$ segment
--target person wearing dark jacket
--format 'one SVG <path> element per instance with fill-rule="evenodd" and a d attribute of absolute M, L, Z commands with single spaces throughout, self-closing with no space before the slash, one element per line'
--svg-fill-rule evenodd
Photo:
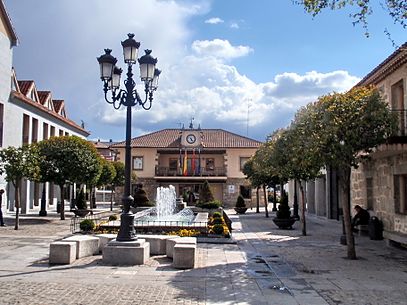
<path fill-rule="evenodd" d="M 367 225 L 369 224 L 370 216 L 369 212 L 358 205 L 355 205 L 354 209 L 356 212 L 356 213 L 352 219 L 351 225 L 352 223 L 352 229 L 353 229 L 358 225 Z"/>

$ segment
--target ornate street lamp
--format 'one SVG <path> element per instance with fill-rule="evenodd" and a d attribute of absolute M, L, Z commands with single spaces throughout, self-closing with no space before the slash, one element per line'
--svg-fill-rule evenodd
<path fill-rule="evenodd" d="M 145 50 L 145 55 L 138 59 L 138 50 L 141 44 L 134 39 L 134 34 L 128 34 L 128 38 L 121 43 L 123 48 L 124 61 L 127 65 L 127 77 L 124 81 L 125 89 L 120 89 L 120 79 L 122 70 L 116 66 L 117 59 L 111 55 L 111 49 L 105 49 L 105 53 L 97 58 L 100 66 L 100 75 L 104 85 L 103 90 L 105 94 L 105 100 L 117 110 L 122 106 L 127 107 L 126 130 L 125 159 L 125 178 L 124 195 L 122 199 L 123 209 L 121 216 L 121 224 L 116 241 L 132 241 L 137 239 L 134 227 L 134 214 L 131 213 L 130 208 L 134 200 L 131 194 L 131 148 L 130 144 L 131 140 L 131 117 L 132 107 L 137 105 L 148 111 L 152 107 L 153 95 L 158 85 L 158 78 L 161 71 L 155 68 L 158 59 L 151 57 L 151 50 Z M 145 100 L 141 99 L 135 87 L 136 83 L 133 79 L 132 66 L 138 62 L 140 67 L 140 79 L 144 82 Z M 108 94 L 111 90 L 111 98 L 109 101 Z"/>

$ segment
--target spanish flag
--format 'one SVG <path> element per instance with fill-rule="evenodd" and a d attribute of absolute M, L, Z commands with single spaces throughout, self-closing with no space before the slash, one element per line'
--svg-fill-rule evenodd
<path fill-rule="evenodd" d="M 186 176 L 187 176 L 187 170 L 188 172 L 187 163 L 187 149 L 185 149 L 185 152 L 183 166 L 183 175 Z"/>

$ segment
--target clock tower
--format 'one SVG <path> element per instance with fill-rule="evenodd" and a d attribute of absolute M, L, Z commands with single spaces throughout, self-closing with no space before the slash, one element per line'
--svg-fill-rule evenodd
<path fill-rule="evenodd" d="M 200 128 L 196 129 L 193 128 L 193 125 L 191 120 L 191 123 L 189 127 L 189 129 L 182 129 L 181 134 L 181 146 L 183 147 L 192 148 L 196 148 L 200 146 L 201 146 L 202 142 L 201 141 L 201 133 Z"/>

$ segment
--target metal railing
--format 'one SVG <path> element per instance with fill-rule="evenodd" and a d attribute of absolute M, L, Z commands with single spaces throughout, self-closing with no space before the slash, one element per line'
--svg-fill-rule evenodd
<path fill-rule="evenodd" d="M 105 222 L 108 222 L 110 216 L 113 215 L 117 215 L 121 213 L 121 209 L 115 209 L 112 211 L 106 211 L 90 214 L 83 217 L 81 217 L 75 216 L 71 218 L 70 228 L 72 233 L 76 233 L 81 231 L 80 228 L 80 224 L 83 220 L 88 219 L 92 220 L 95 224 L 97 226 Z"/>
<path fill-rule="evenodd" d="M 162 176 L 166 177 L 170 176 L 187 176 L 191 177 L 195 176 L 199 177 L 204 176 L 226 176 L 226 168 L 224 167 L 215 167 L 210 169 L 204 168 L 192 170 L 193 169 L 188 169 L 186 173 L 186 175 L 183 174 L 181 169 L 170 168 L 170 167 L 157 166 L 155 172 L 156 176 Z"/>

